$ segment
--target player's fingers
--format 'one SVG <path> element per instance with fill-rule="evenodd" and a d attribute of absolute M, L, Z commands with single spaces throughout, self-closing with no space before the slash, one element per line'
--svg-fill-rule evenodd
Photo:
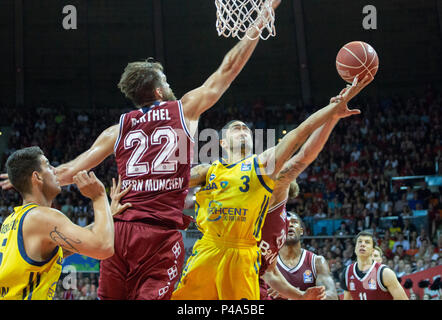
<path fill-rule="evenodd" d="M 352 86 L 357 86 L 359 82 L 358 76 L 356 76 L 353 81 L 352 84 Z"/>
<path fill-rule="evenodd" d="M 121 207 L 121 211 L 125 210 L 130 207 L 132 207 L 132 204 L 130 203 L 126 203 Z"/>
<path fill-rule="evenodd" d="M 92 181 L 97 181 L 98 179 L 93 171 L 90 171 L 88 175 L 86 176 Z"/>
<path fill-rule="evenodd" d="M 119 175 L 117 189 L 118 190 L 122 189 L 121 188 L 121 175 Z"/>
<path fill-rule="evenodd" d="M 87 176 L 88 178 L 87 171 L 83 170 L 83 171 L 78 172 L 77 176 L 78 180 L 82 183 L 86 183 L 87 181 Z"/>
<path fill-rule="evenodd" d="M 132 185 L 129 185 L 128 187 L 121 192 L 117 194 L 119 195 L 116 196 L 117 199 L 121 199 L 124 196 L 132 189 Z"/>
<path fill-rule="evenodd" d="M 368 72 L 361 82 L 362 86 L 366 86 L 367 85 L 373 80 L 373 76 L 369 73 Z"/>
<path fill-rule="evenodd" d="M 361 114 L 361 110 L 357 109 L 351 109 L 353 110 L 349 110 L 348 113 L 350 115 L 354 115 Z"/>
<path fill-rule="evenodd" d="M 79 181 L 79 177 L 77 173 L 74 177 L 73 175 L 73 181 L 75 185 L 76 183 L 77 187 L 80 187 L 82 185 L 80 179 Z"/>

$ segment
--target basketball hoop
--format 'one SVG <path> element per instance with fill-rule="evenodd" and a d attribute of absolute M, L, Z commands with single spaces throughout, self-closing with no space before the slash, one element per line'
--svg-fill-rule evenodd
<path fill-rule="evenodd" d="M 230 37 L 235 37 L 241 40 L 246 37 L 252 40 L 259 38 L 265 40 L 276 35 L 275 25 L 274 27 L 275 16 L 272 4 L 273 0 L 215 0 L 215 4 L 217 9 L 217 17 L 216 28 L 219 36 Z"/>

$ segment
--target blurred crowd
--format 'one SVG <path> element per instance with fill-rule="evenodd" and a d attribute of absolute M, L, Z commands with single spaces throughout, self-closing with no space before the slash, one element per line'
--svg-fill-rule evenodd
<path fill-rule="evenodd" d="M 397 272 L 398 277 L 441 264 L 440 252 L 442 245 L 441 217 L 442 213 L 442 187 L 429 186 L 423 179 L 413 186 L 403 181 L 392 182 L 391 177 L 401 176 L 442 175 L 442 112 L 442 96 L 428 86 L 424 93 L 406 98 L 397 96 L 379 99 L 357 99 L 350 104 L 362 110 L 362 115 L 344 119 L 339 122 L 326 145 L 316 161 L 297 178 L 300 189 L 299 198 L 289 200 L 287 209 L 298 213 L 307 222 L 305 236 L 312 236 L 315 221 L 326 219 L 342 219 L 341 225 L 331 234 L 320 234 L 329 238 L 306 239 L 302 242 L 306 248 L 326 257 L 339 289 L 339 276 L 342 269 L 354 259 L 352 236 L 362 230 L 371 229 L 378 238 L 378 245 L 384 250 L 384 262 Z M 54 166 L 71 160 L 88 148 L 104 129 L 117 123 L 120 113 L 127 110 L 106 109 L 80 110 L 66 109 L 55 104 L 19 110 L 3 107 L 1 123 L 9 125 L 11 129 L 5 152 L 1 156 L 0 171 L 5 172 L 4 165 L 9 154 L 18 149 L 33 145 L 39 145 Z M 295 102 L 280 106 L 273 106 L 261 98 L 255 101 L 245 102 L 224 106 L 215 106 L 201 117 L 199 129 L 212 128 L 218 130 L 227 122 L 233 119 L 244 120 L 252 129 L 289 128 L 298 125 L 320 107 L 309 107 Z M 54 203 L 54 207 L 60 210 L 76 223 L 84 227 L 93 221 L 93 215 L 89 201 L 83 197 L 74 186 L 65 187 Z M 111 184 L 111 179 L 118 176 L 113 155 L 93 170 L 108 189 Z M 20 201 L 18 194 L 13 191 L 2 191 L 0 202 L 0 224 Z M 78 291 L 62 294 L 62 299 L 96 297 L 96 276 L 82 280 L 86 282 Z M 413 218 L 413 210 L 428 210 L 428 215 L 423 225 L 415 226 Z M 382 224 L 381 219 L 391 217 L 390 224 Z M 277 132 L 280 138 L 284 133 Z"/>

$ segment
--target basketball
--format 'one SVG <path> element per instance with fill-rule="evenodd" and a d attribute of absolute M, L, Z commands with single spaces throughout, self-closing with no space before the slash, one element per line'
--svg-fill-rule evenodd
<path fill-rule="evenodd" d="M 343 46 L 338 53 L 336 59 L 336 66 L 338 73 L 342 79 L 351 84 L 357 75 L 360 81 L 369 73 L 374 77 L 378 71 L 379 61 L 378 55 L 372 46 L 367 43 L 360 41 L 354 41 Z"/>

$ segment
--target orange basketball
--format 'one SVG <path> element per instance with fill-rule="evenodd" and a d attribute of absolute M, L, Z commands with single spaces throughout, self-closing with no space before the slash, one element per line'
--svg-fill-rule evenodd
<path fill-rule="evenodd" d="M 354 41 L 347 44 L 341 48 L 336 57 L 336 67 L 341 78 L 347 82 L 352 83 L 355 77 L 358 76 L 358 80 L 362 80 L 368 72 L 374 77 L 378 71 L 379 63 L 378 55 L 372 46 L 362 41 Z"/>

